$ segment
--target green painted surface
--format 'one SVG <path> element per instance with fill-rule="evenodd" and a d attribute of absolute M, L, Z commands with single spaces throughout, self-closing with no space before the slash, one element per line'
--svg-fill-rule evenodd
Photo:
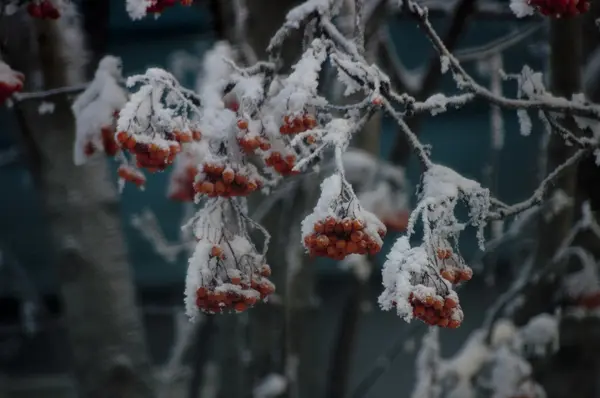
<path fill-rule="evenodd" d="M 117 5 L 111 23 L 113 29 L 110 50 L 113 54 L 123 57 L 126 74 L 142 72 L 148 67 L 156 66 L 167 67 L 169 55 L 178 49 L 201 55 L 210 45 L 208 16 L 197 10 L 180 9 L 171 10 L 155 21 L 129 22 L 122 8 L 122 1 L 113 1 Z M 0 199 L 2 219 L 0 226 L 0 240 L 14 252 L 33 278 L 36 284 L 45 290 L 51 289 L 55 281 L 52 270 L 51 251 L 37 196 L 30 181 L 25 164 L 20 160 L 0 169 L 1 192 Z M 168 173 L 150 176 L 145 193 L 127 186 L 123 194 L 121 210 L 132 262 L 138 283 L 142 286 L 159 286 L 183 283 L 187 258 L 182 254 L 176 264 L 166 264 L 153 249 L 130 225 L 130 216 L 148 206 L 156 213 L 168 238 L 175 239 L 179 231 L 182 211 L 181 205 L 168 201 L 165 196 Z M 422 134 L 423 141 L 433 145 L 433 160 L 452 167 L 466 176 L 482 180 L 482 170 L 488 156 L 489 138 L 489 110 L 481 104 L 456 112 L 427 119 Z M 536 134 L 527 138 L 519 135 L 515 113 L 506 115 L 506 148 L 501 157 L 501 171 L 498 184 L 501 198 L 509 203 L 525 197 L 534 182 L 537 146 Z M 413 68 L 431 55 L 429 44 L 410 22 L 392 29 L 401 53 L 411 55 L 405 62 Z M 473 26 L 464 40 L 465 45 L 477 45 L 506 33 L 512 26 L 506 23 L 490 23 Z M 15 144 L 16 128 L 8 110 L 0 110 L 0 151 Z M 539 70 L 540 60 L 527 56 L 525 45 L 509 52 L 506 70 L 516 73 L 524 61 Z M 385 122 L 381 153 L 386 157 L 395 136 L 393 126 Z M 409 174 L 414 186 L 418 181 L 418 167 L 412 163 Z M 475 250 L 474 239 L 468 238 L 464 241 L 466 254 Z M 335 265 L 323 262 L 319 268 L 324 272 L 335 272 Z M 444 92 L 453 91 L 453 83 L 447 76 L 443 83 Z M 187 84 L 194 84 L 191 76 Z"/>

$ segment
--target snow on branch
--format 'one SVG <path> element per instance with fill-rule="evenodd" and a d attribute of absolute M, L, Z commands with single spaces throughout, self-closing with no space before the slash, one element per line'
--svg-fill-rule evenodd
<path fill-rule="evenodd" d="M 384 111 L 395 121 L 424 168 L 417 204 L 410 217 L 404 213 L 399 221 L 408 232 L 393 245 L 383 269 L 383 292 L 378 300 L 384 310 L 393 309 L 406 320 L 416 317 L 431 325 L 454 328 L 460 325 L 464 317 L 455 288 L 472 277 L 472 271 L 459 253 L 460 234 L 467 227 L 476 228 L 482 249 L 486 223 L 515 215 L 539 204 L 547 195 L 551 184 L 563 171 L 597 149 L 597 140 L 567 130 L 560 118 L 574 116 L 580 128 L 595 133 L 600 120 L 600 108 L 581 97 L 558 98 L 545 91 L 540 75 L 525 67 L 517 77 L 517 98 L 510 98 L 481 86 L 464 70 L 456 56 L 452 55 L 430 23 L 427 10 L 412 0 L 401 0 L 398 9 L 415 18 L 440 55 L 443 71 L 451 71 L 461 93 L 449 97 L 439 92 L 422 101 L 395 89 L 390 78 L 375 64 L 368 63 L 364 55 L 364 21 L 372 10 L 370 1 L 354 0 L 354 33 L 346 37 L 335 23 L 340 8 L 337 0 L 308 0 L 291 9 L 267 47 L 268 60 L 254 60 L 255 55 L 243 50 L 239 53 L 226 43 L 217 43 L 205 56 L 196 91 L 183 87 L 171 73 L 157 67 L 127 79 L 127 90 L 121 87 L 120 62 L 108 56 L 100 64 L 96 76 L 73 105 L 78 132 L 76 164 L 82 163 L 94 148 L 114 156 L 120 162 L 119 175 L 122 186 L 128 181 L 141 188 L 146 184 L 145 174 L 172 170 L 167 194 L 171 199 L 198 205 L 198 209 L 187 225 L 196 237 L 186 280 L 186 310 L 191 319 L 201 312 L 243 311 L 274 292 L 265 258 L 270 235 L 248 215 L 246 196 L 260 192 L 267 195 L 294 175 L 310 176 L 324 159 L 330 166 L 314 209 L 301 224 L 302 243 L 309 254 L 341 260 L 351 256 L 379 253 L 390 222 L 390 212 L 407 212 L 404 208 L 377 205 L 386 192 L 397 190 L 394 174 L 383 166 L 366 180 L 374 195 L 354 190 L 350 171 L 365 159 L 346 157 L 351 140 L 377 111 Z M 409 126 L 408 119 L 418 113 L 435 115 L 460 108 L 477 99 L 502 108 L 516 110 L 525 134 L 532 128 L 528 111 L 536 110 L 540 119 L 569 144 L 577 147 L 572 157 L 548 176 L 529 199 L 510 206 L 491 196 L 487 188 L 431 160 L 431 148 L 424 146 Z M 360 96 L 353 104 L 339 105 L 320 95 L 323 65 L 333 67 L 346 93 Z M 288 74 L 282 71 L 281 52 L 292 32 L 305 32 L 301 55 Z M 150 12 L 158 13 L 176 3 L 156 0 L 126 0 L 131 17 L 140 18 Z M 509 46 L 532 33 L 533 29 L 508 37 L 490 47 L 463 54 L 464 58 L 476 58 Z M 237 36 L 243 40 L 246 19 L 245 0 L 235 1 Z M 409 240 L 417 227 L 424 229 L 423 241 L 412 246 Z M 460 221 L 455 213 L 458 202 L 466 204 L 470 214 Z M 39 98 L 53 94 L 15 94 L 13 89 L 12 99 Z M 158 235 L 143 231 L 160 247 Z M 536 11 L 545 11 L 532 3 Z"/>

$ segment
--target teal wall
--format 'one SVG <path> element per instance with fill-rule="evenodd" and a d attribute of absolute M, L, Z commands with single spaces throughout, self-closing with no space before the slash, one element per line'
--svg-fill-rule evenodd
<path fill-rule="evenodd" d="M 212 43 L 209 14 L 201 10 L 184 8 L 170 10 L 157 20 L 129 21 L 124 11 L 122 0 L 114 0 L 114 13 L 111 20 L 110 52 L 123 58 L 126 74 L 142 72 L 148 67 L 157 66 L 166 67 L 170 53 L 181 50 L 201 55 Z M 0 241 L 12 251 L 29 272 L 38 286 L 44 290 L 52 289 L 55 283 L 52 268 L 51 253 L 48 236 L 39 205 L 39 198 L 32 185 L 25 163 L 20 159 L 0 168 L 0 182 L 4 188 L 0 197 L 2 220 L 0 224 Z M 186 257 L 182 254 L 176 264 L 166 264 L 153 249 L 130 225 L 131 216 L 145 207 L 151 208 L 157 215 L 168 238 L 175 239 L 178 234 L 182 211 L 181 205 L 168 201 L 165 196 L 168 173 L 150 176 L 144 193 L 128 187 L 123 193 L 121 211 L 137 281 L 142 286 L 158 286 L 182 284 L 186 265 Z M 482 169 L 488 156 L 489 138 L 489 110 L 484 104 L 427 119 L 421 136 L 424 142 L 434 145 L 432 156 L 435 161 L 452 167 L 466 176 L 482 180 Z M 500 197 L 508 203 L 525 198 L 535 181 L 538 133 L 528 137 L 520 137 L 515 113 L 508 113 L 505 120 L 507 134 L 505 141 L 506 150 L 502 151 L 499 181 Z M 403 60 L 409 67 L 415 67 L 432 55 L 430 45 L 410 21 L 392 26 L 392 31 L 400 52 L 410 57 Z M 494 23 L 486 20 L 485 24 L 475 23 L 467 33 L 463 45 L 468 46 L 480 44 L 504 34 L 513 27 L 508 22 Z M 16 129 L 9 110 L 0 109 L 0 152 L 16 145 Z M 528 54 L 526 44 L 507 53 L 506 71 L 517 72 L 524 62 L 537 69 L 541 68 L 541 61 Z M 385 122 L 382 143 L 382 155 L 386 157 L 392 145 L 396 132 L 390 122 Z M 408 171 L 414 187 L 418 181 L 419 167 L 414 162 Z M 475 251 L 474 240 L 470 237 L 465 240 L 465 254 Z M 455 90 L 452 81 L 446 77 L 443 82 L 443 91 L 448 92 Z M 323 263 L 320 268 L 324 272 L 336 270 L 331 264 Z M 109 163 L 114 173 L 114 164 Z"/>

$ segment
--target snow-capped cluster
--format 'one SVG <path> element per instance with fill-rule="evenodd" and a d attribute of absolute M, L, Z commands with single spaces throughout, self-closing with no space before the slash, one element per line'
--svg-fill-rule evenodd
<path fill-rule="evenodd" d="M 452 250 L 449 246 L 442 246 L 434 248 L 422 246 L 410 247 L 409 239 L 405 236 L 398 239 L 390 251 L 384 264 L 383 275 L 383 282 L 384 290 L 379 299 L 379 304 L 383 310 L 396 309 L 397 314 L 407 321 L 417 318 L 430 325 L 444 327 L 457 328 L 462 323 L 464 316 L 457 294 L 453 289 L 453 282 L 459 282 L 470 279 L 472 272 Z M 445 279 L 442 275 L 443 270 L 452 270 L 453 274 L 460 276 L 450 281 Z"/>
<path fill-rule="evenodd" d="M 31 0 L 27 5 L 27 11 L 30 16 L 34 18 L 41 19 L 47 19 L 54 20 L 59 19 L 61 15 L 60 8 L 60 2 L 63 0 Z"/>
<path fill-rule="evenodd" d="M 384 224 L 373 214 L 364 209 L 359 202 L 350 184 L 338 174 L 334 174 L 322 182 L 321 189 L 321 195 L 312 213 L 305 218 L 302 223 L 302 234 L 304 246 L 312 256 L 321 256 L 341 260 L 352 254 L 369 254 L 373 255 L 379 252 L 383 243 L 382 239 L 387 231 Z"/>
<path fill-rule="evenodd" d="M 520 18 L 533 15 L 536 11 L 543 15 L 557 18 L 566 17 L 572 17 L 587 12 L 590 7 L 590 0 L 511 0 L 510 7 L 516 16 Z"/>
<path fill-rule="evenodd" d="M 2 104 L 13 94 L 22 90 L 25 78 L 23 74 L 14 70 L 7 64 L 0 60 L 0 104 Z"/>
<path fill-rule="evenodd" d="M 465 201 L 469 208 L 469 223 L 477 228 L 481 245 L 483 241 L 483 230 L 490 205 L 489 192 L 477 183 L 463 177 L 443 166 L 433 165 L 424 173 L 420 194 L 420 201 L 410 217 L 408 225 L 408 234 L 397 241 L 392 248 L 384 264 L 383 275 L 384 290 L 378 300 L 383 310 L 396 309 L 397 313 L 408 321 L 416 317 L 431 325 L 455 328 L 462 324 L 463 314 L 454 286 L 471 279 L 472 271 L 465 263 L 458 250 L 458 238 L 465 225 L 456 218 L 455 209 L 460 200 Z M 414 230 L 418 216 L 422 220 L 424 240 L 419 246 L 411 247 L 409 239 Z"/>
<path fill-rule="evenodd" d="M 128 99 L 128 94 L 120 84 L 122 77 L 122 65 L 120 59 L 112 56 L 105 56 L 100 62 L 93 80 L 83 93 L 78 96 L 72 105 L 72 109 L 76 123 L 76 137 L 73 154 L 75 165 L 80 165 L 85 163 L 87 159 L 99 151 L 104 153 L 108 156 L 115 156 L 120 149 L 115 138 L 116 122 L 119 112 L 125 105 Z"/>
<path fill-rule="evenodd" d="M 218 313 L 230 311 L 242 312 L 264 299 L 275 291 L 275 286 L 268 280 L 272 270 L 265 261 L 265 251 L 259 252 L 249 237 L 249 228 L 257 227 L 249 221 L 242 206 L 237 202 L 220 198 L 208 201 L 202 210 L 189 224 L 198 243 L 189 262 L 186 282 L 185 301 L 187 314 L 193 320 L 199 312 Z M 259 229 L 264 234 L 265 248 L 268 244 L 268 236 L 263 229 Z"/>
<path fill-rule="evenodd" d="M 165 9 L 175 6 L 178 3 L 185 6 L 191 6 L 194 0 L 126 0 L 126 10 L 132 20 L 138 20 L 144 18 L 148 14 L 153 14 L 158 17 Z"/>

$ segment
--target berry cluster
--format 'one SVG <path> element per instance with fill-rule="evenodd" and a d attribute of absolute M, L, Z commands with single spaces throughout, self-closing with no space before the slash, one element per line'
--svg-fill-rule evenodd
<path fill-rule="evenodd" d="M 13 93 L 18 92 L 22 90 L 25 77 L 22 73 L 16 72 L 12 70 L 9 66 L 5 64 L 0 61 L 0 104 L 4 103 Z M 5 74 L 6 71 L 6 77 Z"/>
<path fill-rule="evenodd" d="M 265 162 L 266 165 L 273 168 L 278 173 L 283 176 L 295 175 L 301 172 L 297 170 L 293 170 L 296 163 L 296 155 L 290 154 L 284 156 L 279 152 L 273 151 L 266 157 Z"/>
<path fill-rule="evenodd" d="M 177 2 L 177 0 L 152 0 L 150 6 L 146 10 L 147 13 L 152 13 L 159 14 L 163 12 L 167 8 L 174 6 Z M 190 6 L 193 2 L 193 0 L 179 0 L 179 3 L 185 6 Z"/>
<path fill-rule="evenodd" d="M 432 288 L 421 288 L 417 287 L 409 296 L 409 302 L 413 309 L 413 316 L 421 320 L 431 326 L 436 326 L 452 328 L 457 328 L 461 325 L 464 315 L 459 303 L 457 294 L 452 291 L 448 293 L 445 297 L 435 293 Z"/>
<path fill-rule="evenodd" d="M 162 140 L 155 140 L 144 142 L 140 142 L 139 138 L 124 131 L 121 131 L 116 134 L 117 141 L 121 147 L 134 155 L 136 160 L 137 167 L 144 168 L 151 172 L 163 171 L 168 166 L 173 163 L 177 154 L 181 151 L 181 147 L 178 141 Z M 145 137 L 142 138 L 146 141 Z"/>
<path fill-rule="evenodd" d="M 289 135 L 301 133 L 314 128 L 317 126 L 317 121 L 315 117 L 307 113 L 302 114 L 304 115 L 296 116 L 287 115 L 283 117 L 283 122 L 280 128 L 280 133 L 284 135 Z"/>
<path fill-rule="evenodd" d="M 184 152 L 183 157 L 179 157 L 174 169 L 170 177 L 170 182 L 168 194 L 168 198 L 172 200 L 184 202 L 192 202 L 195 196 L 194 183 L 196 176 L 198 173 L 197 167 L 192 156 Z"/>
<path fill-rule="evenodd" d="M 385 236 L 386 232 L 383 228 L 378 230 L 379 237 L 374 237 L 370 235 L 366 228 L 365 222 L 355 218 L 354 219 L 347 217 L 343 219 L 337 219 L 333 217 L 327 217 L 327 218 L 314 224 L 312 233 L 304 237 L 304 246 L 308 249 L 311 256 L 317 256 L 328 257 L 337 260 L 343 260 L 347 255 L 354 254 L 368 254 L 373 255 L 379 252 L 381 248 L 381 239 Z"/>
<path fill-rule="evenodd" d="M 195 130 L 193 131 L 181 131 L 175 130 L 172 132 L 167 132 L 163 135 L 167 141 L 175 141 L 181 144 L 188 143 L 200 140 L 201 136 L 200 132 Z"/>
<path fill-rule="evenodd" d="M 262 182 L 258 175 L 252 176 L 248 171 L 242 168 L 234 169 L 234 167 L 217 164 L 205 163 L 199 167 L 195 182 L 193 186 L 196 193 L 207 195 L 209 197 L 223 197 L 246 196 L 262 187 Z"/>
<path fill-rule="evenodd" d="M 547 16 L 566 17 L 572 17 L 587 12 L 590 7 L 590 0 L 529 0 L 528 4 L 538 10 L 542 14 Z"/>
<path fill-rule="evenodd" d="M 263 300 L 275 291 L 275 287 L 272 282 L 268 279 L 271 273 L 271 269 L 267 264 L 263 264 L 260 269 L 250 273 L 244 273 L 236 269 L 232 270 L 228 270 L 228 283 L 219 284 L 214 280 L 207 286 L 201 286 L 196 289 L 196 306 L 205 313 L 222 313 L 226 311 L 233 310 L 237 312 L 242 312 L 255 305 L 259 300 Z M 221 247 L 214 245 L 211 251 L 211 258 L 221 261 L 226 258 Z"/>
<path fill-rule="evenodd" d="M 128 182 L 132 183 L 137 186 L 140 187 L 144 186 L 146 182 L 146 178 L 143 173 L 136 169 L 130 166 L 124 165 L 120 165 L 117 172 L 119 177 Z"/>
<path fill-rule="evenodd" d="M 457 257 L 449 247 L 442 248 L 437 248 L 435 252 L 437 260 L 441 260 L 440 274 L 442 278 L 454 285 L 471 280 L 473 273 L 470 267 L 460 263 L 462 261 L 457 261 Z"/>
<path fill-rule="evenodd" d="M 266 139 L 260 136 L 253 136 L 249 134 L 246 134 L 240 138 L 238 138 L 238 142 L 240 146 L 245 152 L 249 154 L 253 153 L 258 149 L 265 151 L 270 150 L 271 146 L 270 142 Z"/>
<path fill-rule="evenodd" d="M 115 156 L 118 152 L 120 148 L 115 139 L 114 131 L 112 127 L 106 126 L 101 128 L 101 135 L 102 149 L 107 156 Z M 84 148 L 84 152 L 87 157 L 91 156 L 95 153 L 97 149 L 93 141 L 89 141 Z"/>
<path fill-rule="evenodd" d="M 54 20 L 59 19 L 61 15 L 58 9 L 54 6 L 50 0 L 43 0 L 39 1 L 33 0 L 27 6 L 27 11 L 30 16 L 34 18 L 41 19 L 49 19 Z"/>
<path fill-rule="evenodd" d="M 600 308 L 600 291 L 584 294 L 580 296 L 576 299 L 576 304 L 579 306 L 589 310 L 593 310 L 599 308 Z"/>

